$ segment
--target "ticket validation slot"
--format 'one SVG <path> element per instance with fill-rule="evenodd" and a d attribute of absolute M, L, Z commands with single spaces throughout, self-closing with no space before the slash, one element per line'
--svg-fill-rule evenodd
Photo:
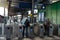
<path fill-rule="evenodd" d="M 23 38 L 23 27 L 21 27 L 23 26 L 19 27 L 19 36 L 18 34 L 19 38 Z"/>
<path fill-rule="evenodd" d="M 30 27 L 29 33 L 29 37 L 33 38 L 34 36 L 34 28 L 32 27 Z"/>
<path fill-rule="evenodd" d="M 33 27 L 31 27 L 30 30 L 30 32 L 33 32 Z"/>

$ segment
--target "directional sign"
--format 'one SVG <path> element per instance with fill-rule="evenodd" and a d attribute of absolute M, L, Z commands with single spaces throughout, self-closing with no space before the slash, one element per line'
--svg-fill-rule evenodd
<path fill-rule="evenodd" d="M 34 2 L 37 2 L 37 0 L 34 0 Z"/>
<path fill-rule="evenodd" d="M 32 3 L 22 2 L 20 2 L 19 5 L 20 8 L 28 8 L 32 9 Z"/>

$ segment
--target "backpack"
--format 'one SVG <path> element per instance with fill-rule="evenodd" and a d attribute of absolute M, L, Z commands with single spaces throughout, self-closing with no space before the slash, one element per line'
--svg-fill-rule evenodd
<path fill-rule="evenodd" d="M 30 26 L 29 20 L 27 18 L 24 24 L 26 24 L 24 25 L 28 27 L 29 26 Z"/>

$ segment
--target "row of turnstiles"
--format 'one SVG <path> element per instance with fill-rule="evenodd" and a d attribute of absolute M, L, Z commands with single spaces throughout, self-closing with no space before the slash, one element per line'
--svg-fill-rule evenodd
<path fill-rule="evenodd" d="M 2 23 L 2 25 L 0 27 L 0 40 L 19 40 L 23 38 L 23 30 L 24 30 L 23 26 L 17 26 L 19 25 L 15 23 L 14 25 L 12 24 L 7 26 Z M 35 25 L 30 25 L 32 26 L 28 27 L 28 37 L 31 38 L 36 37 L 34 36 L 44 37 L 45 30 L 43 24 L 38 25 L 34 24 Z M 49 36 L 53 37 L 51 36 L 56 35 L 57 35 L 60 36 L 60 28 L 59 24 L 56 28 L 51 24 L 49 28 Z M 24 37 L 26 37 L 26 32 L 27 34 L 26 30 L 24 33 Z M 4 26 L 3 27 L 3 25 L 4 25 Z M 56 29 L 57 29 L 57 30 L 56 31 Z M 56 33 L 57 33 L 58 34 L 56 34 Z"/>

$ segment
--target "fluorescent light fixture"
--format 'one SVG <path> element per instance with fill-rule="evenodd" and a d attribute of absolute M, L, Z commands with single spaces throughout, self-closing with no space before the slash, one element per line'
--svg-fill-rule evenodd
<path fill-rule="evenodd" d="M 17 15 L 18 17 L 23 15 Z"/>
<path fill-rule="evenodd" d="M 58 1 L 55 0 L 53 1 L 51 2 L 53 3 Z"/>
<path fill-rule="evenodd" d="M 16 17 L 15 15 L 14 17 Z"/>
<path fill-rule="evenodd" d="M 16 5 L 11 4 L 12 7 Z"/>

